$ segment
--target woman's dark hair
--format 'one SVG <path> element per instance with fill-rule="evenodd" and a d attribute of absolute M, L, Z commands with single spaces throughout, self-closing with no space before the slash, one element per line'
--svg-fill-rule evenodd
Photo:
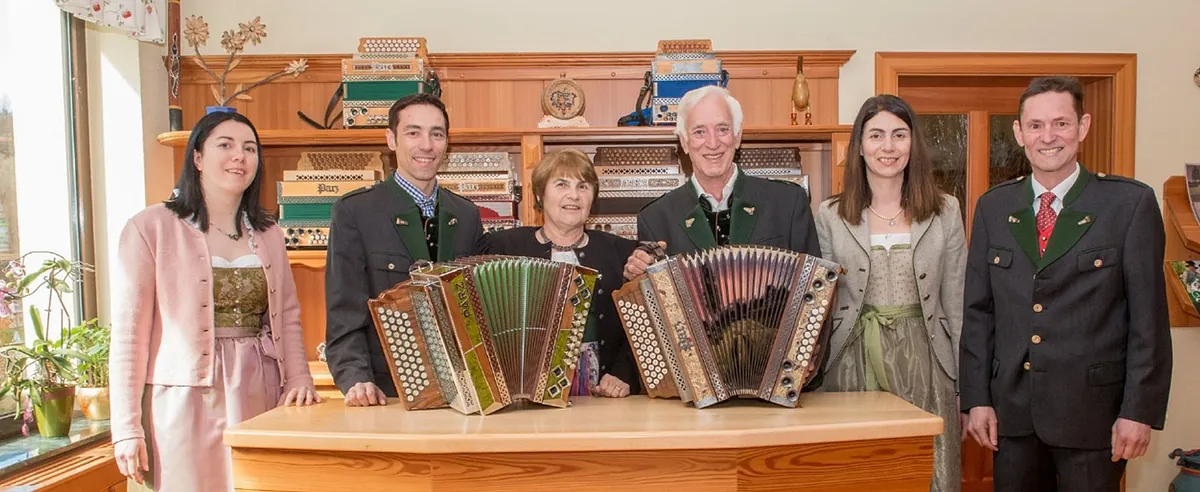
<path fill-rule="evenodd" d="M 911 144 L 908 163 L 905 169 L 901 195 L 901 206 L 907 210 L 912 221 L 921 222 L 942 212 L 943 201 L 933 175 L 933 164 L 926 149 L 924 138 L 915 120 L 915 113 L 906 101 L 896 96 L 885 94 L 869 98 L 861 107 L 852 129 L 844 170 L 842 192 L 833 199 L 838 208 L 838 215 L 849 224 L 856 225 L 861 223 L 863 211 L 870 205 L 872 197 L 867 178 L 867 172 L 862 143 L 866 123 L 881 112 L 888 112 L 901 119 L 909 128 Z"/>
<path fill-rule="evenodd" d="M 195 164 L 196 154 L 202 153 L 204 144 L 218 125 L 227 121 L 234 121 L 247 125 L 253 133 L 257 149 L 258 163 L 254 179 L 243 193 L 236 215 L 239 219 L 243 213 L 247 216 L 251 227 L 259 232 L 264 231 L 275 222 L 266 209 L 259 204 L 263 178 L 263 162 L 261 142 L 254 126 L 245 116 L 235 112 L 213 112 L 200 119 L 193 128 L 188 142 L 175 192 L 172 197 L 163 203 L 180 218 L 185 220 L 194 219 L 202 231 L 208 232 L 209 218 L 201 182 L 200 173 Z M 235 234 L 242 234 L 241 220 L 235 220 Z"/>

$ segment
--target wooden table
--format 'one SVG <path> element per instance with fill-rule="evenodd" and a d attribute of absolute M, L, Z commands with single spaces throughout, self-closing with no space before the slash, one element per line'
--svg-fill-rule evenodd
<path fill-rule="evenodd" d="M 568 410 L 532 405 L 513 406 L 489 416 L 464 415 L 452 410 L 407 411 L 395 400 L 385 407 L 347 408 L 340 399 L 305 408 L 278 408 L 227 430 L 224 441 L 232 447 L 236 489 L 251 491 L 514 491 L 746 491 L 789 490 L 822 491 L 927 491 L 932 473 L 932 438 L 942 432 L 943 420 L 887 393 L 814 393 L 801 395 L 802 408 L 790 409 L 752 400 L 731 401 L 701 411 L 676 400 L 653 400 L 640 395 L 624 399 L 576 398 Z"/>

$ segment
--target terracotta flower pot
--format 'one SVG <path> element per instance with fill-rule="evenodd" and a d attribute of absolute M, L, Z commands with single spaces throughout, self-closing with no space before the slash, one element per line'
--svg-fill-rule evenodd
<path fill-rule="evenodd" d="M 111 416 L 110 411 L 109 387 L 77 387 L 75 394 L 76 400 L 79 408 L 85 417 L 90 421 L 98 421 L 109 420 Z"/>
<path fill-rule="evenodd" d="M 40 403 L 34 403 L 34 413 L 39 432 L 44 437 L 63 437 L 69 434 L 74 408 L 75 387 L 69 386 L 42 394 Z"/>

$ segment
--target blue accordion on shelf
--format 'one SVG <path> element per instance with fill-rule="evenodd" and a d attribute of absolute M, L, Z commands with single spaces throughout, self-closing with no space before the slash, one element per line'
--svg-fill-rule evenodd
<path fill-rule="evenodd" d="M 721 62 L 713 52 L 710 40 L 663 40 L 658 43 L 657 53 L 650 70 L 646 73 L 644 86 L 638 98 L 636 111 L 622 118 L 617 124 L 625 126 L 675 125 L 677 118 L 677 109 L 681 98 L 689 91 L 709 85 L 727 86 L 728 72 L 723 69 Z M 646 106 L 647 95 L 650 101 Z"/>

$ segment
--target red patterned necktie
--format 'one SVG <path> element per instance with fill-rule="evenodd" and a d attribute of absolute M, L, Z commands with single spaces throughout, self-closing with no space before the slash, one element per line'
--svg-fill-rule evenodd
<path fill-rule="evenodd" d="M 1038 234 L 1039 254 L 1044 255 L 1045 250 L 1055 224 L 1057 215 L 1051 206 L 1052 203 L 1056 197 L 1052 192 L 1048 191 L 1040 194 L 1040 207 L 1036 219 Z"/>

